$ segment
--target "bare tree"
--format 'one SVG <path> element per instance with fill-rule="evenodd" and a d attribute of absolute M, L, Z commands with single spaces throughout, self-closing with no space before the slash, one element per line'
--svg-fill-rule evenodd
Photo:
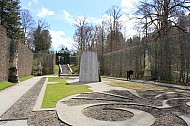
<path fill-rule="evenodd" d="M 26 9 L 22 9 L 24 10 L 21 10 L 21 15 L 20 13 L 21 19 L 21 27 L 23 30 L 25 38 L 24 41 L 25 44 L 29 49 L 34 50 L 33 45 L 34 45 L 33 41 L 33 37 L 32 33 L 35 27 L 35 21 L 34 21 L 32 16 L 31 15 L 30 11 Z"/>
<path fill-rule="evenodd" d="M 176 21 L 177 21 L 176 19 L 181 11 L 190 11 L 190 6 L 188 6 L 189 0 L 154 0 L 150 2 L 145 1 L 141 1 L 137 11 L 136 14 L 143 16 L 138 18 L 139 19 L 148 21 L 142 24 L 145 26 L 145 25 L 148 27 L 153 26 L 155 29 L 158 35 L 158 37 L 162 36 L 165 37 L 167 36 L 170 29 L 174 27 L 176 27 L 182 30 L 183 31 L 185 31 L 186 30 L 180 27 L 179 26 Z"/>
<path fill-rule="evenodd" d="M 25 9 L 21 10 L 21 26 L 24 31 L 26 37 L 27 35 L 26 34 L 32 30 L 34 29 L 35 25 L 35 20 L 34 22 L 32 15 L 31 17 L 31 12 L 29 10 Z"/>
<path fill-rule="evenodd" d="M 141 1 L 141 3 L 138 7 L 137 15 L 138 13 L 139 15 L 143 16 L 138 19 L 145 20 L 146 20 L 145 24 L 146 28 L 149 27 L 154 27 L 155 32 L 156 36 L 156 39 L 160 41 L 161 42 L 158 51 L 159 58 L 158 59 L 158 76 L 159 76 L 161 80 L 168 80 L 168 81 L 172 80 L 171 63 L 171 49 L 169 41 L 168 43 L 169 32 L 175 27 L 183 31 L 186 31 L 177 24 L 176 19 L 178 14 L 182 11 L 188 11 L 190 10 L 190 6 L 187 5 L 190 3 L 189 0 L 154 0 L 150 2 L 145 1 Z"/>
<path fill-rule="evenodd" d="M 93 26 L 88 24 L 86 18 L 84 17 L 82 18 L 77 18 L 75 21 L 75 26 L 76 28 L 74 36 L 73 35 L 75 42 L 76 40 L 76 46 L 77 48 L 80 52 L 81 53 L 84 51 L 89 50 L 93 49 L 91 48 L 94 47 L 94 40 L 95 42 L 94 36 L 95 32 L 94 31 Z"/>
<path fill-rule="evenodd" d="M 122 22 L 120 20 L 121 16 L 123 15 L 120 8 L 117 6 L 111 6 L 113 7 L 109 9 L 106 13 L 109 17 L 107 21 L 106 21 L 108 32 L 109 30 L 108 41 L 108 46 L 109 52 L 115 51 L 121 49 L 119 38 L 121 34 Z"/>
<path fill-rule="evenodd" d="M 73 36 L 75 43 L 76 41 L 75 46 L 78 50 L 78 63 L 80 66 L 80 57 L 83 51 L 89 50 L 90 46 L 89 48 L 90 44 L 89 46 L 90 42 L 89 42 L 90 40 L 89 39 L 91 35 L 91 32 L 92 28 L 87 22 L 87 21 L 86 17 L 79 17 L 81 18 L 77 18 L 74 23 L 75 28 L 75 32 Z"/>

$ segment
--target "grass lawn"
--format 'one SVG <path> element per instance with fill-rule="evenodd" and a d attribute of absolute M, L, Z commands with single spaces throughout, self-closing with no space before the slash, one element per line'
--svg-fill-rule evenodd
<path fill-rule="evenodd" d="M 108 81 L 112 82 L 111 86 L 121 87 L 129 89 L 138 90 L 157 90 L 170 91 L 174 92 L 185 93 L 190 94 L 190 92 L 188 91 L 177 89 L 173 88 L 169 88 L 155 85 L 147 84 L 132 82 L 127 82 L 129 81 L 123 82 L 124 81 L 119 81 L 112 79 L 106 78 L 104 78 L 101 80 Z"/>
<path fill-rule="evenodd" d="M 2 81 L 4 82 L 0 82 L 0 91 L 13 85 L 14 84 L 6 81 Z"/>
<path fill-rule="evenodd" d="M 130 89 L 139 90 L 166 90 L 167 88 L 166 87 L 162 87 L 148 84 L 144 84 L 132 82 L 116 82 L 110 85 L 113 86 L 117 86 L 126 88 Z"/>
<path fill-rule="evenodd" d="M 27 76 L 19 78 L 20 83 L 21 82 L 34 77 L 33 75 L 28 75 L 30 76 Z"/>
<path fill-rule="evenodd" d="M 79 65 L 74 64 L 70 64 L 70 66 L 75 74 L 79 74 Z"/>
<path fill-rule="evenodd" d="M 84 92 L 92 92 L 89 88 L 89 86 L 85 85 L 70 85 L 67 83 L 66 83 L 65 79 L 61 78 L 48 78 L 48 81 L 51 82 L 59 82 L 56 84 L 49 84 L 47 85 L 45 94 L 42 105 L 42 108 L 54 108 L 56 107 L 56 103 L 61 99 L 68 96 L 81 93 Z"/>
<path fill-rule="evenodd" d="M 13 86 L 13 83 L 5 81 L 1 82 L 0 83 L 0 91 L 11 86 Z M 32 75 L 30 75 L 25 77 L 19 78 L 20 83 L 21 82 L 24 81 L 33 77 L 35 76 Z"/>

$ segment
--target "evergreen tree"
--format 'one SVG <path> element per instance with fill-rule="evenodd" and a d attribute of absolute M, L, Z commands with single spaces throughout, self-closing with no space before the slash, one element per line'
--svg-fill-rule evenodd
<path fill-rule="evenodd" d="M 43 51 L 46 50 L 46 51 L 50 49 L 52 41 L 51 40 L 51 36 L 49 32 L 49 30 L 45 29 L 44 30 L 40 27 L 39 27 L 34 31 L 33 36 L 34 34 L 34 42 L 35 48 L 35 52 Z"/>
<path fill-rule="evenodd" d="M 2 25 L 6 28 L 8 37 L 11 39 L 15 39 L 19 38 L 19 37 L 22 33 L 20 27 L 20 10 L 21 6 L 20 5 L 19 6 L 20 2 L 19 0 L 0 0 L 0 21 L 1 25 Z"/>
<path fill-rule="evenodd" d="M 43 45 L 42 49 L 45 50 L 49 50 L 51 46 L 52 41 L 50 40 L 52 39 L 50 34 L 49 30 L 43 30 L 42 33 L 43 41 Z"/>

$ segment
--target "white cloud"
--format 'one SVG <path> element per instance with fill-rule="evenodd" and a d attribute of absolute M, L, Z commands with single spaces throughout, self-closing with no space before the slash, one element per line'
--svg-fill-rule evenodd
<path fill-rule="evenodd" d="M 30 8 L 32 4 L 32 2 L 29 2 L 28 5 Z"/>
<path fill-rule="evenodd" d="M 68 11 L 64 10 L 60 10 L 63 12 L 64 19 L 70 24 L 73 24 L 74 20 L 73 16 L 71 16 L 71 15 Z"/>
<path fill-rule="evenodd" d="M 134 29 L 134 28 L 136 24 L 137 20 L 132 17 L 134 17 L 136 16 L 132 14 L 138 9 L 136 7 L 137 3 L 141 0 L 122 0 L 121 2 L 122 12 L 129 14 L 127 15 L 123 15 L 121 18 L 121 20 L 124 24 L 123 33 L 127 34 L 123 36 L 131 37 L 137 34 L 138 33 L 137 30 Z"/>
<path fill-rule="evenodd" d="M 123 25 L 123 29 L 122 30 L 125 35 L 123 36 L 131 37 L 137 34 L 137 32 L 134 28 L 136 24 L 136 19 L 132 18 L 134 16 L 132 15 L 122 15 L 120 19 L 120 21 L 121 21 Z"/>
<path fill-rule="evenodd" d="M 40 1 L 38 0 L 33 0 L 34 3 L 38 3 Z"/>
<path fill-rule="evenodd" d="M 92 24 L 97 24 L 101 23 L 101 19 L 98 19 L 94 17 L 88 17 L 87 19 L 87 23 L 88 22 Z"/>
<path fill-rule="evenodd" d="M 64 31 L 61 31 L 49 30 L 52 38 L 52 48 L 56 51 L 57 49 L 57 51 L 61 49 L 62 47 L 63 46 L 68 48 L 69 50 L 74 48 L 74 42 L 72 38 L 66 38 L 64 37 L 65 35 Z"/>
<path fill-rule="evenodd" d="M 80 16 L 76 17 L 76 18 L 71 15 L 68 11 L 64 10 L 60 10 L 62 12 L 63 12 L 64 19 L 65 19 L 67 23 L 68 21 L 68 23 L 73 25 L 74 24 L 76 23 L 76 20 L 81 20 L 85 18 L 86 18 L 86 22 L 92 24 L 97 24 L 102 21 L 99 21 L 101 20 L 94 17 L 90 17 Z"/>
<path fill-rule="evenodd" d="M 136 19 L 131 18 L 135 16 L 131 15 L 123 15 L 120 17 L 120 21 L 122 24 L 122 28 L 121 30 L 124 35 L 124 36 L 128 38 L 133 36 L 137 34 L 137 32 L 134 28 L 134 27 L 136 23 Z M 98 19 L 94 17 L 87 17 L 86 21 L 88 22 L 86 23 L 91 23 L 95 25 L 102 25 L 102 21 L 106 22 L 111 19 L 113 22 L 113 18 L 106 14 L 102 15 L 102 17 Z M 76 18 L 80 20 L 86 18 L 82 16 L 80 16 Z"/>
<path fill-rule="evenodd" d="M 121 3 L 122 10 L 121 8 L 122 12 L 129 14 L 134 13 L 137 9 L 136 4 L 137 6 L 137 3 L 141 0 L 122 0 Z"/>
<path fill-rule="evenodd" d="M 49 16 L 54 15 L 54 11 L 51 11 L 46 8 L 42 7 L 38 14 L 38 16 L 42 18 L 46 16 Z"/>
<path fill-rule="evenodd" d="M 123 0 L 121 1 L 121 5 L 124 9 L 125 8 L 131 9 L 136 8 L 135 5 L 136 3 L 140 1 L 141 0 Z"/>

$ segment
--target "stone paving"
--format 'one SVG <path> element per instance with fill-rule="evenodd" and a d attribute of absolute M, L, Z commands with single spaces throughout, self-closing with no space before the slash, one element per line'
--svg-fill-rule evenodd
<path fill-rule="evenodd" d="M 15 85 L 4 90 L 0 91 L 0 115 L 1 115 L 5 112 L 15 103 L 31 88 L 32 87 L 42 78 L 40 77 L 34 77 L 36 78 L 32 78 L 21 83 Z"/>
<path fill-rule="evenodd" d="M 125 126 L 123 125 L 136 126 L 138 125 L 143 126 L 170 126 L 168 125 L 175 126 L 190 126 L 190 95 L 174 92 L 158 91 L 150 90 L 140 91 L 127 89 L 119 87 L 115 87 L 109 86 L 110 82 L 99 82 L 97 83 L 92 83 L 86 84 L 90 86 L 94 93 L 84 93 L 67 97 L 63 99 L 58 102 L 56 108 L 59 118 L 66 123 L 71 125 L 78 126 Z M 77 84 L 78 80 L 69 80 L 68 82 L 72 84 Z"/>

